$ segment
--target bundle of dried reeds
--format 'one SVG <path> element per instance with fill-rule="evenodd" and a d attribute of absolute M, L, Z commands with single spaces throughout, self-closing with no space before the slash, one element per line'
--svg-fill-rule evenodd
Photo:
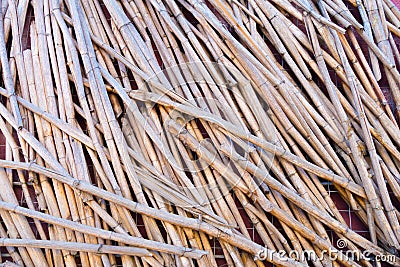
<path fill-rule="evenodd" d="M 0 162 L 0 245 L 10 258 L 0 257 L 0 263 L 30 266 L 207 266 L 263 266 L 268 262 L 281 266 L 381 266 L 379 259 L 400 266 L 400 130 L 398 123 L 400 112 L 400 12 L 390 0 L 292 0 L 207 0 L 92 0 L 86 1 L 66 0 L 2 0 L 0 6 L 0 53 L 2 82 L 0 110 L 0 129 L 6 140 L 4 157 Z M 369 231 L 366 236 L 354 231 L 327 190 L 326 184 L 333 186 Z M 217 258 L 213 242 L 222 247 L 223 260 Z M 249 223 L 255 229 L 253 235 L 248 231 Z"/>

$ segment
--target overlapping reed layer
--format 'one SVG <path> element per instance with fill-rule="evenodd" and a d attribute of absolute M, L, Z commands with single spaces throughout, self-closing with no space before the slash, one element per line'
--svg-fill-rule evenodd
<path fill-rule="evenodd" d="M 400 237 L 399 211 L 400 189 L 400 129 L 397 122 L 400 115 L 399 65 L 400 11 L 388 0 L 323 0 L 316 2 L 305 0 L 208 0 L 119 0 L 60 1 L 56 0 L 2 0 L 1 4 L 0 33 L 1 86 L 0 129 L 6 140 L 4 160 L 0 160 L 0 243 L 15 264 L 30 266 L 103 266 L 219 266 L 211 239 L 215 239 L 221 246 L 225 262 L 230 266 L 263 266 L 267 262 L 285 266 L 377 266 L 381 264 L 362 257 L 357 259 L 338 249 L 330 237 L 331 232 L 355 253 L 368 250 L 371 255 L 388 256 L 392 265 L 399 265 Z M 325 183 L 331 183 L 370 232 L 367 238 L 352 230 L 327 191 Z M 306 251 L 316 253 L 313 261 L 302 258 L 291 259 L 288 255 L 302 255 Z M 254 227 L 258 240 L 247 231 L 249 222 Z M 271 253 L 279 250 L 287 253 Z"/>

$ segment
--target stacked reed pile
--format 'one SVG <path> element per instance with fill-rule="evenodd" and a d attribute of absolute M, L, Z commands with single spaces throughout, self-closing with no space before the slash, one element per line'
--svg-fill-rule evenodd
<path fill-rule="evenodd" d="M 229 266 L 263 266 L 266 261 L 283 266 L 380 266 L 366 258 L 356 259 L 337 249 L 327 233 L 332 230 L 354 252 L 369 251 L 369 255 L 392 256 L 392 264 L 399 265 L 400 231 L 398 201 L 400 197 L 400 129 L 396 120 L 400 114 L 400 54 L 397 45 L 400 35 L 400 11 L 388 0 L 323 0 L 319 1 L 293 0 L 211 0 L 206 2 L 194 0 L 103 0 L 78 1 L 38 0 L 2 1 L 1 5 L 0 36 L 1 73 L 3 78 L 0 129 L 7 141 L 5 159 L 0 161 L 0 245 L 5 246 L 15 264 L 30 266 L 112 266 L 120 261 L 123 266 L 218 266 L 209 239 L 217 237 Z M 325 181 L 331 182 L 369 230 L 369 239 L 359 235 L 349 227 L 323 185 Z M 256 244 L 247 231 L 244 216 L 250 219 L 262 241 Z M 391 110 L 380 85 L 387 80 L 395 106 Z M 305 251 L 314 251 L 317 259 L 289 259 L 289 253 L 300 255 Z M 21 206 L 15 193 L 16 186 L 21 186 L 26 205 Z M 21 39 L 25 29 L 29 35 L 29 49 L 25 49 Z M 143 219 L 144 229 L 138 228 L 136 216 Z M 247 214 L 240 214 L 238 206 L 242 206 Z"/>

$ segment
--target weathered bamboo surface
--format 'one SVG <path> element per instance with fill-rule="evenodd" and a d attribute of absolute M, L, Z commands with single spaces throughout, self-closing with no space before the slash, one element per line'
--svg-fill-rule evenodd
<path fill-rule="evenodd" d="M 386 266 L 400 266 L 400 71 L 400 10 L 389 0 L 228 0 L 87 0 L 0 0 L 0 67 L 1 75 L 0 130 L 6 140 L 4 158 L 0 160 L 0 246 L 10 257 L 0 259 L 1 266 L 218 266 L 223 262 L 229 266 Z M 327 190 L 326 184 L 333 186 L 369 232 L 365 236 L 352 229 Z M 217 242 L 222 249 L 223 261 L 217 257 L 213 242 Z M 256 231 L 252 234 L 247 230 L 249 223 Z"/>

